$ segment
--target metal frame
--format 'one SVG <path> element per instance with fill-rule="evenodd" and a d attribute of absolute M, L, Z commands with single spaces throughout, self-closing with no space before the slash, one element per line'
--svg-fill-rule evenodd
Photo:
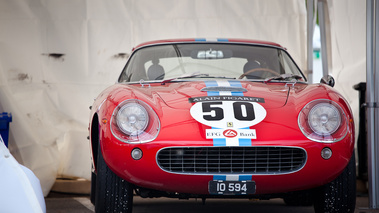
<path fill-rule="evenodd" d="M 374 130 L 379 129 L 379 85 L 374 83 L 379 81 L 379 62 L 375 60 L 379 55 L 379 0 L 366 0 L 366 21 L 367 27 L 366 42 L 367 46 L 366 51 L 366 76 L 367 84 L 366 88 L 367 122 L 368 158 L 368 171 L 369 193 L 369 209 L 379 209 L 379 170 L 378 166 L 379 158 L 379 132 Z"/>
<path fill-rule="evenodd" d="M 312 83 L 313 81 L 313 32 L 314 26 L 313 22 L 314 16 L 314 0 L 307 0 L 307 74 L 308 82 Z"/>
<path fill-rule="evenodd" d="M 313 36 L 316 18 L 318 13 L 319 18 L 321 45 L 321 54 L 322 60 L 323 78 L 329 74 L 328 65 L 328 54 L 326 24 L 327 14 L 327 10 L 325 10 L 326 0 L 307 0 L 307 73 L 308 81 L 313 83 Z"/>
<path fill-rule="evenodd" d="M 367 124 L 368 175 L 369 187 L 369 209 L 379 209 L 379 126 L 379 60 L 376 59 L 379 58 L 379 0 L 366 0 L 366 22 L 367 26 L 366 43 L 367 47 L 366 52 L 366 76 L 367 84 L 366 88 Z M 325 0 L 308 0 L 307 3 L 307 34 L 307 56 L 308 61 L 307 65 L 309 82 L 312 82 L 313 68 L 313 42 L 312 44 L 314 23 L 312 21 L 314 17 L 314 1 L 316 1 L 318 10 L 321 38 L 321 48 L 323 75 L 328 75 L 328 66 L 326 28 L 325 4 L 326 4 Z"/>
<path fill-rule="evenodd" d="M 317 4 L 319 19 L 320 30 L 321 48 L 322 70 L 323 68 L 323 77 L 327 76 L 329 74 L 328 65 L 328 53 L 327 46 L 326 27 L 326 17 L 325 6 L 326 2 L 323 2 L 326 0 L 318 0 Z"/>

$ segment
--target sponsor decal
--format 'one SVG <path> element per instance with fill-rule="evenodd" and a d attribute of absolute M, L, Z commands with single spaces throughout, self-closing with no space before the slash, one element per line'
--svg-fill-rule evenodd
<path fill-rule="evenodd" d="M 200 97 L 197 97 L 189 98 L 189 103 L 203 102 L 214 101 L 237 101 L 252 102 L 265 103 L 264 98 L 253 97 L 243 96 L 204 96 Z"/>
<path fill-rule="evenodd" d="M 255 139 L 257 138 L 256 131 L 255 129 L 206 129 L 206 138 L 208 139 L 227 138 L 231 138 L 250 139 Z"/>
<path fill-rule="evenodd" d="M 235 130 L 229 129 L 228 129 L 224 131 L 223 134 L 225 137 L 232 138 L 237 136 L 238 134 Z"/>

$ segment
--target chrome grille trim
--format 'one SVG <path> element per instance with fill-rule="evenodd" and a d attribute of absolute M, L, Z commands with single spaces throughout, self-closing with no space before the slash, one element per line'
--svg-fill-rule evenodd
<path fill-rule="evenodd" d="M 172 147 L 164 148 L 158 151 L 156 158 L 158 166 L 163 170 L 167 172 L 181 174 L 215 175 L 224 174 L 252 174 L 256 175 L 273 174 L 283 174 L 292 173 L 301 170 L 305 165 L 307 158 L 306 152 L 303 148 L 295 147 L 286 147 L 258 146 L 256 147 Z"/>

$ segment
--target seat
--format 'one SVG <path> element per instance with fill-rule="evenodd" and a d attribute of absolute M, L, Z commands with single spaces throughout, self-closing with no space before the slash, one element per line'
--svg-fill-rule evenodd
<path fill-rule="evenodd" d="M 249 61 L 245 64 L 243 68 L 243 72 L 245 73 L 253 69 L 260 68 L 261 68 L 260 64 L 254 60 L 250 60 L 252 61 Z M 256 72 L 246 75 L 246 78 L 249 79 L 261 79 L 262 77 L 260 76 L 261 72 L 257 71 L 259 72 Z"/>
<path fill-rule="evenodd" d="M 149 80 L 160 80 L 164 79 L 165 75 L 165 73 L 164 69 L 160 64 L 159 66 L 159 61 L 158 59 L 156 60 L 152 60 L 152 64 L 153 63 L 148 69 L 147 72 L 147 76 Z"/>

